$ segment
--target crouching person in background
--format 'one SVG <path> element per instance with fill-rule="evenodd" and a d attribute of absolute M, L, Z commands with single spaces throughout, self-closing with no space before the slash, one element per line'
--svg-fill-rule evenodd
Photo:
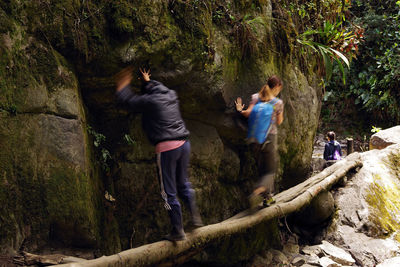
<path fill-rule="evenodd" d="M 324 152 L 324 158 L 327 162 L 327 166 L 334 164 L 337 160 L 341 160 L 342 159 L 342 155 L 341 146 L 335 139 L 336 135 L 335 132 L 331 131 L 329 132 L 328 132 L 326 137 L 328 141 L 325 145 Z"/>

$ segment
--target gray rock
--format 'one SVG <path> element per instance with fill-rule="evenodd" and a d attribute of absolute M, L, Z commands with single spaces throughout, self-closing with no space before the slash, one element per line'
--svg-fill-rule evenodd
<path fill-rule="evenodd" d="M 60 160 L 80 166 L 81 169 L 84 169 L 86 165 L 85 139 L 83 126 L 80 121 L 72 119 L 66 119 L 61 117 L 50 115 L 40 115 L 35 118 L 37 125 L 36 134 L 37 139 L 36 148 L 41 153 L 48 153 L 48 159 L 54 157 L 58 160 Z"/>
<path fill-rule="evenodd" d="M 292 265 L 296 266 L 300 266 L 305 265 L 303 264 L 307 261 L 303 258 L 304 257 L 298 256 L 294 258 L 291 262 Z"/>
<path fill-rule="evenodd" d="M 341 267 L 342 265 L 332 260 L 331 258 L 327 257 L 323 257 L 321 258 L 320 259 L 320 265 L 323 267 Z"/>
<path fill-rule="evenodd" d="M 77 118 L 79 114 L 80 104 L 81 104 L 78 96 L 76 92 L 72 89 L 62 89 L 52 95 L 55 95 L 51 97 L 54 102 L 54 112 L 60 116 Z"/>
<path fill-rule="evenodd" d="M 301 224 L 306 225 L 317 225 L 323 222 L 329 218 L 333 213 L 335 209 L 333 195 L 328 191 L 323 191 L 316 197 L 312 200 L 309 206 L 308 206 L 302 211 L 296 214 L 296 221 Z"/>
<path fill-rule="evenodd" d="M 273 258 L 273 260 L 275 263 L 284 264 L 282 265 L 289 264 L 289 261 L 286 255 L 281 252 L 282 251 L 276 250 L 272 250 Z"/>
<path fill-rule="evenodd" d="M 132 147 L 125 147 L 126 152 L 122 151 L 126 154 L 127 161 L 131 162 L 144 161 L 142 160 L 150 161 L 154 162 L 154 156 L 155 152 L 154 147 L 148 140 L 141 126 L 141 116 L 137 116 L 130 121 L 129 129 L 128 133 L 130 137 L 134 139 L 135 143 Z"/>
<path fill-rule="evenodd" d="M 283 252 L 284 253 L 288 255 L 297 254 L 299 254 L 300 249 L 298 243 L 298 237 L 296 236 L 291 236 L 284 245 L 282 250 Z"/>
<path fill-rule="evenodd" d="M 306 259 L 306 263 L 314 266 L 320 266 L 319 261 L 319 257 L 317 255 L 313 254 L 309 255 L 304 255 L 305 259 Z M 323 253 L 322 251 L 321 257 L 324 257 Z"/>
<path fill-rule="evenodd" d="M 298 254 L 299 252 L 299 245 L 297 244 L 287 243 L 289 244 L 285 244 L 283 248 L 283 252 L 286 254 Z"/>
<path fill-rule="evenodd" d="M 242 177 L 239 175 L 240 169 L 240 160 L 237 154 L 232 150 L 226 146 L 224 146 L 224 151 L 222 156 L 221 163 L 219 169 L 220 178 L 228 182 L 234 182 L 240 180 L 246 179 L 248 177 Z"/>
<path fill-rule="evenodd" d="M 373 266 L 377 264 L 375 263 L 381 262 L 396 255 L 399 250 L 399 245 L 394 241 L 390 239 L 375 239 L 368 236 L 362 233 L 358 233 L 352 228 L 346 225 L 342 225 L 338 227 L 337 232 L 341 240 L 351 253 L 357 262 L 361 263 L 365 266 Z"/>
<path fill-rule="evenodd" d="M 224 151 L 224 147 L 222 141 L 219 136 L 218 133 L 214 127 L 201 123 L 194 121 L 187 121 L 186 124 L 191 133 L 190 140 L 191 140 L 192 148 L 191 162 L 202 167 L 215 172 L 216 173 L 218 171 Z M 231 162 L 237 164 L 240 162 L 236 161 L 237 162 Z"/>
<path fill-rule="evenodd" d="M 322 250 L 320 246 L 319 245 L 315 245 L 313 246 L 306 246 L 301 250 L 304 254 L 309 255 L 316 255 L 322 257 L 324 255 Z"/>
<path fill-rule="evenodd" d="M 400 257 L 393 257 L 395 258 L 391 258 L 384 261 L 376 266 L 377 267 L 396 267 L 400 266 Z"/>
<path fill-rule="evenodd" d="M 371 136 L 370 141 L 370 150 L 375 149 L 381 149 L 385 148 L 390 145 L 395 144 L 399 144 L 400 142 L 400 126 L 397 126 L 383 130 L 380 131 Z"/>
<path fill-rule="evenodd" d="M 324 169 L 326 168 L 326 163 L 325 159 L 324 159 L 320 157 L 313 157 L 311 162 L 312 166 L 312 171 L 315 172 L 320 172 Z"/>
<path fill-rule="evenodd" d="M 352 183 L 348 183 L 345 188 L 341 188 L 336 192 L 335 197 L 336 201 L 336 205 L 340 208 L 338 213 L 339 217 L 339 223 L 349 225 L 358 229 L 362 229 L 364 224 L 369 221 L 368 217 L 369 213 L 368 210 L 368 206 L 366 202 L 363 198 L 359 185 L 355 183 L 354 178 Z"/>
<path fill-rule="evenodd" d="M 22 89 L 21 96 L 17 101 L 19 112 L 25 113 L 26 112 L 34 112 L 36 113 L 45 112 L 47 108 L 48 98 L 49 98 L 47 88 L 43 85 L 30 85 Z"/>
<path fill-rule="evenodd" d="M 332 259 L 337 262 L 344 265 L 351 265 L 355 263 L 355 261 L 349 253 L 348 253 L 344 250 L 338 247 L 337 247 L 326 241 L 322 241 L 322 243 L 320 246 L 323 251 Z"/>

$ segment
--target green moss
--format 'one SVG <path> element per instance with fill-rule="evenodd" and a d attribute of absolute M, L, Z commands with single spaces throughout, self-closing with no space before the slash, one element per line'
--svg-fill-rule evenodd
<path fill-rule="evenodd" d="M 92 246 L 100 239 L 98 235 L 99 231 L 98 225 L 99 217 L 97 213 L 98 207 L 96 199 L 93 190 L 93 183 L 85 174 L 76 172 L 67 168 L 59 168 L 53 170 L 48 181 L 45 181 L 44 193 L 43 198 L 48 216 L 49 223 L 54 227 L 59 227 L 55 231 L 66 231 L 71 231 L 71 236 L 64 235 L 65 239 L 64 242 L 72 242 L 79 235 L 80 240 Z"/>
<path fill-rule="evenodd" d="M 387 160 L 385 162 L 386 165 L 391 169 L 395 176 L 396 175 L 400 180 L 400 153 L 394 153 L 392 152 L 389 156 Z"/>
<path fill-rule="evenodd" d="M 381 177 L 378 175 L 374 175 L 374 182 L 370 185 L 369 192 L 366 198 L 367 202 L 372 209 L 370 213 L 370 219 L 374 226 L 373 231 L 377 236 L 382 237 L 386 237 L 391 234 L 394 234 L 397 241 L 400 241 L 400 237 L 399 233 L 400 227 L 400 222 L 398 218 L 398 214 L 400 207 L 400 190 L 398 186 L 394 184 L 385 184 Z"/>
<path fill-rule="evenodd" d="M 137 28 L 137 19 L 136 15 L 137 9 L 134 4 L 127 1 L 112 1 L 110 8 L 110 17 L 112 18 L 112 22 L 111 27 L 117 30 L 120 34 L 129 33 L 134 33 Z"/>
<path fill-rule="evenodd" d="M 14 25 L 12 21 L 7 15 L 4 10 L 0 8 L 0 33 L 6 33 L 12 31 L 14 27 Z"/>
<path fill-rule="evenodd" d="M 20 153 L 10 150 L 8 146 L 3 147 L 7 150 L 0 154 L 0 159 L 5 155 L 12 157 L 13 161 L 2 161 L 0 165 L 2 172 L 0 183 L 0 199 L 2 203 L 2 209 L 0 213 L 1 225 L 0 244 L 10 244 L 10 240 L 14 240 L 20 236 L 26 238 L 27 244 L 45 245 L 49 239 L 55 239 L 68 245 L 96 247 L 100 239 L 100 215 L 101 207 L 98 202 L 99 196 L 94 194 L 96 186 L 87 176 L 68 167 L 52 168 L 47 179 L 43 179 L 46 175 L 40 170 L 44 166 L 36 166 L 29 161 L 24 161 Z M 11 242 L 17 247 L 22 240 Z M 20 150 L 26 151 L 25 144 L 21 144 Z M 30 152 L 24 152 L 27 156 Z M 14 141 L 8 139 L 9 143 Z"/>
<path fill-rule="evenodd" d="M 0 175 L 0 203 L 2 203 L 0 211 L 0 253 L 11 244 L 20 242 L 22 240 L 17 240 L 17 234 L 20 230 L 18 223 L 21 219 L 20 217 L 21 213 L 20 214 L 21 206 L 16 205 L 17 201 L 10 201 L 13 200 L 17 200 L 18 195 L 15 193 L 16 188 L 11 184 L 7 180 L 6 172 L 2 171 L 4 172 Z"/>

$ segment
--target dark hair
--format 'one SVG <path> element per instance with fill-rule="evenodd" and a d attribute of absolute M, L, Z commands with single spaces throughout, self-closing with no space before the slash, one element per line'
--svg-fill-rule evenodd
<path fill-rule="evenodd" d="M 335 136 L 336 136 L 335 132 L 331 131 L 330 130 L 327 134 L 327 137 L 331 140 L 335 140 Z"/>
<path fill-rule="evenodd" d="M 274 75 L 272 76 L 267 80 L 267 84 L 269 87 L 269 88 L 273 89 L 274 87 L 282 85 L 282 81 L 281 80 L 278 76 Z"/>

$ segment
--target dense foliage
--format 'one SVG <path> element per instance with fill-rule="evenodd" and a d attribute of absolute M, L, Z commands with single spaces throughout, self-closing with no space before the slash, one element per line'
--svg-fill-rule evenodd
<path fill-rule="evenodd" d="M 348 74 L 348 81 L 346 85 L 341 84 L 338 78 L 334 79 L 327 88 L 326 100 L 331 104 L 336 103 L 335 105 L 338 109 L 345 101 L 348 105 L 355 105 L 356 109 L 363 110 L 361 114 L 368 125 L 368 127 L 375 124 L 379 126 L 391 126 L 400 123 L 400 20 L 400 1 L 391 0 L 381 1 L 365 1 L 357 0 L 352 2 L 351 13 L 351 23 L 361 26 L 364 32 L 363 41 L 359 47 L 359 52 L 356 59 L 352 61 L 350 70 Z M 329 111 L 324 114 L 328 115 Z"/>

